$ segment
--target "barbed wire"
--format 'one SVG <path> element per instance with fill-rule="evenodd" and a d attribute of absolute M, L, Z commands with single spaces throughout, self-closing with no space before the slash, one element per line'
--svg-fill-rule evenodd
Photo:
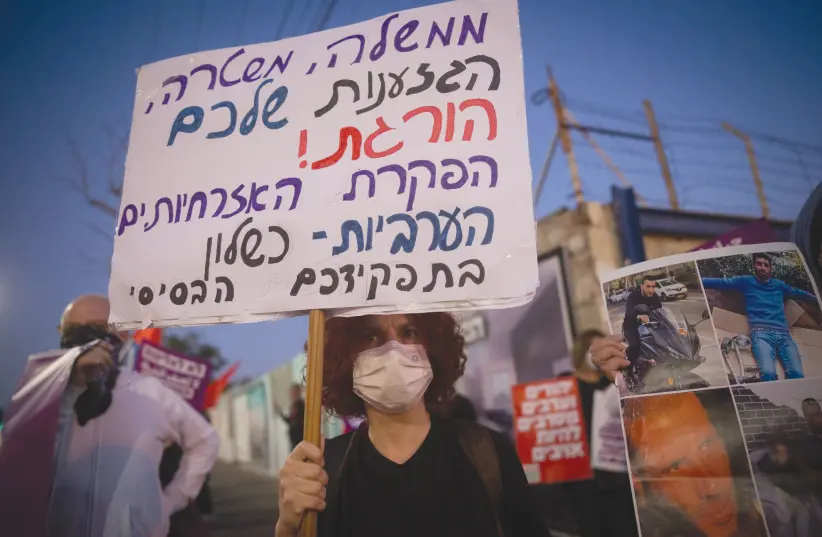
<path fill-rule="evenodd" d="M 732 213 L 758 214 L 761 210 L 745 144 L 722 127 L 721 120 L 677 114 L 668 114 L 658 119 L 661 137 L 682 208 L 697 210 L 719 210 Z M 654 145 L 640 137 L 648 136 L 649 130 L 644 111 L 603 105 L 575 98 L 567 98 L 565 104 L 581 124 L 596 129 L 625 132 L 636 137 L 623 138 L 593 133 L 596 142 L 649 204 L 664 207 L 669 205 Z M 740 127 L 751 139 L 759 173 L 769 206 L 776 216 L 792 218 L 815 186 L 822 182 L 822 146 L 749 131 Z M 586 199 L 608 198 L 608 186 L 617 183 L 617 177 L 579 134 L 571 130 Z"/>

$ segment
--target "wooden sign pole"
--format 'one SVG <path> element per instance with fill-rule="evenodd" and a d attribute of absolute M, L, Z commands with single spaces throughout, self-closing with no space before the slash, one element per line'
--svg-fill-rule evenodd
<path fill-rule="evenodd" d="M 306 375 L 304 433 L 304 441 L 321 446 L 321 427 L 323 364 L 325 340 L 325 312 L 321 310 L 311 310 L 309 314 L 309 328 L 307 350 Z M 309 511 L 305 516 L 300 529 L 300 537 L 316 537 L 317 531 L 317 512 Z"/>

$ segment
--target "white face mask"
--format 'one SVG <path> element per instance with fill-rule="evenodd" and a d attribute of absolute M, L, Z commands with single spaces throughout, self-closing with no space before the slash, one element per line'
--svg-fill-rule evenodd
<path fill-rule="evenodd" d="M 408 411 L 421 400 L 433 377 L 433 373 L 425 349 L 420 345 L 405 345 L 393 340 L 379 347 L 362 352 L 356 358 L 353 374 L 353 391 L 366 403 L 382 413 L 397 414 Z"/>

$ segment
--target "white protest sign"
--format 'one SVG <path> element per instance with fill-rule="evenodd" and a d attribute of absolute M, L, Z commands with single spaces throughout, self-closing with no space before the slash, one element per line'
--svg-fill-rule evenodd
<path fill-rule="evenodd" d="M 323 309 L 339 315 L 372 312 L 453 310 L 516 306 L 529 301 L 538 283 L 519 25 L 516 1 L 451 2 L 392 14 L 371 21 L 278 42 L 205 52 L 150 64 L 140 69 L 110 281 L 111 321 L 124 328 L 251 321 Z"/>

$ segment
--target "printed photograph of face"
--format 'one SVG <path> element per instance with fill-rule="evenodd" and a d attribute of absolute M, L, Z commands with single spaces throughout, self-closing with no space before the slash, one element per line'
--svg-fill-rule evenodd
<path fill-rule="evenodd" d="M 764 537 L 766 532 L 756 497 L 754 485 L 730 389 L 715 389 L 627 398 L 623 400 L 623 416 L 638 517 L 643 537 L 684 536 L 725 537 Z"/>
<path fill-rule="evenodd" d="M 759 496 L 771 537 L 810 537 L 822 535 L 822 406 L 822 379 L 803 379 L 733 387 L 733 392 Z"/>
<path fill-rule="evenodd" d="M 822 376 L 822 314 L 808 274 L 797 251 L 777 252 L 748 254 L 701 260 L 697 264 L 730 382 L 734 384 Z"/>
<path fill-rule="evenodd" d="M 708 305 L 700 285 L 695 263 L 689 262 L 633 274 L 603 285 L 612 333 L 623 335 L 626 346 L 626 356 L 632 365 L 623 372 L 622 395 L 662 392 L 722 386 L 727 385 L 726 373 L 713 329 L 709 321 Z"/>

